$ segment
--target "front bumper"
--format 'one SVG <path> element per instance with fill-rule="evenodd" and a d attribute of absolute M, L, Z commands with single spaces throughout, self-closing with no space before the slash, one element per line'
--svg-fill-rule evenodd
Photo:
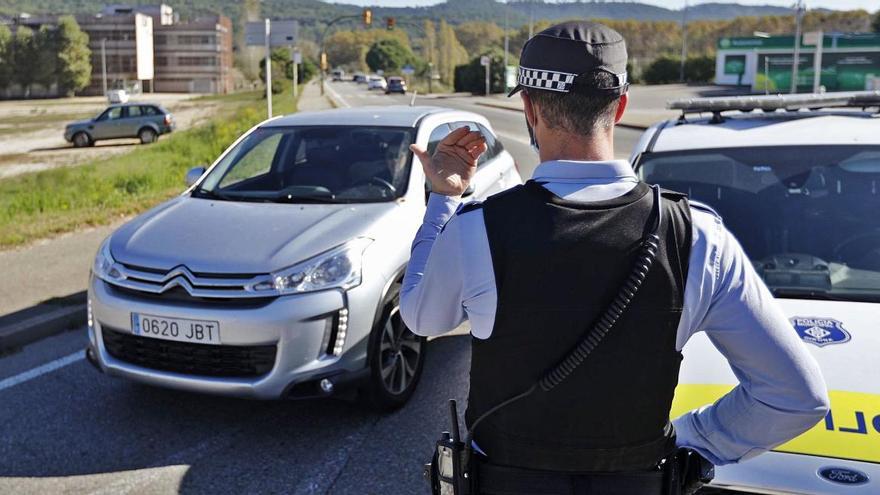
<path fill-rule="evenodd" d="M 309 396 L 300 385 L 315 384 L 309 390 L 318 392 L 316 380 L 330 376 L 335 383 L 351 382 L 353 377 L 361 377 L 366 369 L 367 339 L 375 311 L 351 311 L 349 306 L 368 307 L 353 290 L 347 294 L 334 290 L 276 298 L 258 307 L 245 307 L 213 302 L 206 303 L 174 302 L 142 296 L 119 290 L 92 275 L 89 288 L 89 347 L 97 367 L 105 373 L 153 385 L 195 392 L 256 399 L 276 399 L 291 396 Z M 259 376 L 242 377 L 201 376 L 141 366 L 114 356 L 108 350 L 104 332 L 131 333 L 131 316 L 133 312 L 161 316 L 218 321 L 222 346 L 276 346 L 275 358 L 270 371 Z M 339 357 L 328 353 L 328 342 L 333 336 L 333 317 L 345 308 L 349 309 L 349 327 L 345 340 L 345 350 Z"/>

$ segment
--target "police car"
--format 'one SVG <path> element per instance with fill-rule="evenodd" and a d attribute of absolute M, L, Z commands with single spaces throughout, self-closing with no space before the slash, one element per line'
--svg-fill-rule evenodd
<path fill-rule="evenodd" d="M 682 110 L 682 117 L 657 124 L 645 131 L 631 158 L 641 179 L 683 193 L 714 208 L 743 246 L 757 270 L 790 318 L 792 328 L 819 362 L 827 382 L 832 408 L 824 420 L 806 433 L 768 453 L 740 463 L 717 468 L 714 488 L 758 493 L 849 494 L 880 494 L 880 92 L 692 99 L 670 102 L 670 108 Z M 717 400 L 737 383 L 737 378 L 704 333 L 689 340 L 671 417 Z"/>

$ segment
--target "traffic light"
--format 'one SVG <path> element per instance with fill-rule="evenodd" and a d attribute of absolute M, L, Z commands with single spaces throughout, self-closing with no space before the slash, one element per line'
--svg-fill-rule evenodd
<path fill-rule="evenodd" d="M 387 17 L 389 18 L 386 18 L 386 26 L 387 30 L 393 30 L 395 26 L 396 22 L 395 18 L 391 17 Z"/>
<path fill-rule="evenodd" d="M 371 9 L 368 9 L 368 8 L 363 10 L 363 22 L 365 26 L 371 26 L 372 22 L 372 13 Z"/>
<path fill-rule="evenodd" d="M 322 71 L 326 71 L 328 68 L 327 54 L 323 51 L 320 56 L 320 67 Z"/>

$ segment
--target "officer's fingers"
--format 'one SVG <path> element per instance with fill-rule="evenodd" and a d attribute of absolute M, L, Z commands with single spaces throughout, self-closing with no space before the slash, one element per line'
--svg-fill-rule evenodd
<path fill-rule="evenodd" d="M 452 146 L 456 144 L 461 139 L 468 134 L 469 130 L 466 126 L 454 130 L 443 139 L 440 143 L 442 145 L 447 145 Z"/>
<path fill-rule="evenodd" d="M 456 144 L 459 146 L 463 146 L 466 147 L 470 144 L 484 138 L 481 132 L 477 131 L 470 131 L 465 135 L 458 140 Z"/>
<path fill-rule="evenodd" d="M 488 150 L 487 143 L 483 142 L 478 145 L 473 147 L 468 150 L 469 153 L 473 159 L 478 159 L 480 155 L 481 155 Z"/>
<path fill-rule="evenodd" d="M 430 163 L 430 156 L 426 150 L 415 144 L 411 144 L 409 148 L 419 159 L 424 166 L 428 166 Z"/>

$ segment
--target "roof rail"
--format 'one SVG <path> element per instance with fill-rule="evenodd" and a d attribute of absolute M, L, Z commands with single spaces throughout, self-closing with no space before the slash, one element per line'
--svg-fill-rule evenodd
<path fill-rule="evenodd" d="M 685 114 L 709 112 L 715 114 L 715 118 L 720 118 L 720 112 L 739 111 L 748 112 L 758 109 L 765 111 L 773 111 L 781 109 L 791 111 L 802 109 L 842 108 L 846 107 L 853 108 L 880 107 L 880 91 L 862 91 L 858 92 L 839 92 L 833 93 L 744 96 L 692 98 L 667 101 L 667 109 L 682 109 L 682 119 Z"/>

